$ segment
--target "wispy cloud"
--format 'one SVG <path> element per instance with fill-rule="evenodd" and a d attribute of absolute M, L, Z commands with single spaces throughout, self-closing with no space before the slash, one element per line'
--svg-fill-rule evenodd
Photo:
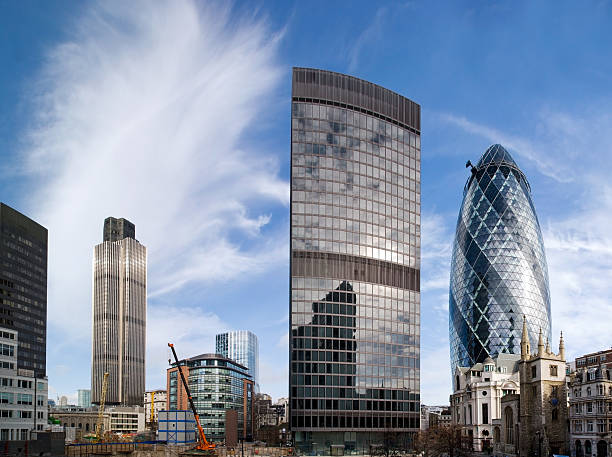
<path fill-rule="evenodd" d="M 370 43 L 377 42 L 376 38 L 382 33 L 384 18 L 387 13 L 387 7 L 379 7 L 370 23 L 358 36 L 355 40 L 348 53 L 349 62 L 348 65 L 348 73 L 354 73 L 359 66 L 360 60 L 364 47 Z"/>
<path fill-rule="evenodd" d="M 470 133 L 478 135 L 493 143 L 499 143 L 513 152 L 530 161 L 536 166 L 539 172 L 560 182 L 570 182 L 573 175 L 563 162 L 550 155 L 550 144 L 546 145 L 540 145 L 521 137 L 508 134 L 497 129 L 473 122 L 461 116 L 457 116 L 450 114 L 442 114 L 440 117 L 442 120 L 455 125 Z"/>
<path fill-rule="evenodd" d="M 175 311 L 189 321 L 194 311 L 180 305 L 179 289 L 192 284 L 216 284 L 243 275 L 252 275 L 286 262 L 286 235 L 274 233 L 273 213 L 286 207 L 289 197 L 288 183 L 279 177 L 280 158 L 245 138 L 276 109 L 274 91 L 283 73 L 276 60 L 279 37 L 263 22 L 220 5 L 181 0 L 173 2 L 91 2 L 76 22 L 70 40 L 51 48 L 31 95 L 36 120 L 27 133 L 29 142 L 23 151 L 23 171 L 31 183 L 32 192 L 27 198 L 31 214 L 49 229 L 49 313 L 50 337 L 61 332 L 63 341 L 88 341 L 90 337 L 91 269 L 92 247 L 101 241 L 103 219 L 108 216 L 126 217 L 136 224 L 137 238 L 148 247 L 149 295 L 177 302 Z M 169 328 L 168 313 L 159 313 L 152 301 L 148 328 Z M 49 365 L 63 356 L 50 347 Z"/>

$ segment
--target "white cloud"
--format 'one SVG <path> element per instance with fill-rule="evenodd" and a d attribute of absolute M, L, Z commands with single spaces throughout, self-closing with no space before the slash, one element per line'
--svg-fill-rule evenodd
<path fill-rule="evenodd" d="M 379 7 L 376 12 L 372 20 L 368 25 L 356 38 L 348 53 L 349 62 L 348 65 L 348 73 L 354 73 L 358 67 L 360 58 L 364 47 L 376 42 L 382 31 L 384 19 L 388 9 L 387 7 Z"/>
<path fill-rule="evenodd" d="M 149 249 L 149 291 L 152 296 L 173 291 L 190 282 L 226 280 L 248 271 L 258 272 L 286 257 L 282 238 L 265 238 L 261 231 L 270 222 L 271 212 L 253 213 L 249 209 L 254 201 L 271 207 L 288 204 L 288 184 L 278 177 L 279 165 L 277 158 L 243 142 L 243 135 L 272 104 L 270 95 L 282 75 L 276 60 L 277 40 L 261 22 L 245 17 L 238 23 L 230 21 L 230 11 L 214 5 L 197 5 L 189 0 L 169 3 L 108 2 L 92 4 L 77 24 L 71 41 L 52 48 L 36 89 L 35 107 L 38 121 L 30 132 L 30 145 L 25 151 L 25 170 L 35 183 L 29 202 L 37 219 L 49 228 L 49 321 L 73 333 L 90 334 L 86 316 L 79 330 L 61 316 L 89 313 L 92 247 L 101 241 L 102 221 L 108 216 L 126 217 L 136 224 L 137 236 Z M 248 241 L 239 244 L 229 237 L 232 230 Z"/>
<path fill-rule="evenodd" d="M 148 388 L 166 388 L 166 371 L 168 367 L 168 360 L 173 358 L 167 343 L 173 343 L 179 359 L 191 357 L 205 353 L 215 353 L 215 335 L 232 327 L 222 321 L 217 315 L 207 312 L 186 312 L 186 310 L 176 306 L 164 307 L 150 308 L 148 312 L 147 333 L 147 346 L 146 350 L 147 362 L 146 384 Z"/>
<path fill-rule="evenodd" d="M 272 221 L 276 210 L 284 211 L 289 201 L 289 184 L 279 177 L 280 158 L 247 138 L 256 134 L 278 109 L 274 92 L 283 73 L 276 60 L 279 38 L 261 21 L 219 5 L 180 0 L 172 2 L 90 2 L 75 23 L 69 41 L 51 48 L 29 95 L 35 116 L 22 155 L 22 171 L 31 184 L 31 193 L 26 198 L 30 214 L 49 229 L 48 311 L 49 339 L 48 365 L 65 389 L 77 382 L 86 386 L 89 369 L 81 369 L 78 381 L 66 379 L 55 365 L 67 358 L 71 365 L 88 367 L 87 350 L 91 329 L 91 279 L 93 246 L 101 242 L 103 219 L 108 216 L 125 217 L 136 224 L 137 237 L 148 249 L 149 335 L 149 375 L 159 368 L 158 345 L 185 325 L 193 330 L 194 344 L 181 340 L 180 352 L 187 357 L 213 348 L 203 345 L 218 318 L 201 309 L 194 310 L 181 303 L 179 291 L 190 284 L 215 286 L 243 275 L 259 274 L 287 261 L 287 235 L 279 235 Z M 174 303 L 173 316 L 157 307 L 161 299 Z M 201 323 L 207 331 L 198 336 L 194 322 Z"/>
<path fill-rule="evenodd" d="M 430 405 L 441 405 L 448 404 L 451 391 L 450 361 L 448 336 L 439 340 L 433 336 L 427 339 L 432 343 L 438 342 L 440 344 L 424 347 L 421 352 L 421 400 L 423 404 Z"/>

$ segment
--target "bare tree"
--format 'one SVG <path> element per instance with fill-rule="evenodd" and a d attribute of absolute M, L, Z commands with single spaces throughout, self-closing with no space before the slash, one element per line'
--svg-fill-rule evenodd
<path fill-rule="evenodd" d="M 461 426 L 454 425 L 444 426 L 432 427 L 426 430 L 421 431 L 417 436 L 415 443 L 415 447 L 418 452 L 423 452 L 426 457 L 437 457 L 441 456 L 456 457 L 462 457 L 470 455 L 461 434 Z"/>

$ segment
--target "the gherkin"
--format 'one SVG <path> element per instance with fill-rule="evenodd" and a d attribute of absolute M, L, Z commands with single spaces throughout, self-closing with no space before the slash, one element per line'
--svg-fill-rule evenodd
<path fill-rule="evenodd" d="M 532 200 L 529 183 L 509 153 L 499 143 L 489 147 L 482 156 L 465 185 L 463 201 L 458 218 L 451 265 L 449 303 L 449 319 L 451 370 L 458 366 L 469 367 L 501 353 L 519 354 L 523 315 L 526 316 L 530 336 L 534 338 L 541 327 L 543 335 L 550 339 L 551 323 L 550 298 L 547 267 L 541 231 Z M 534 339 L 530 344 L 534 348 L 537 343 Z"/>

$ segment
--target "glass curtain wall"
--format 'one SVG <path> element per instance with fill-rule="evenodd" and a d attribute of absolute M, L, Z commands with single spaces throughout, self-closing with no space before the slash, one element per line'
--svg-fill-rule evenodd
<path fill-rule="evenodd" d="M 304 451 L 329 452 L 331 445 L 344 445 L 346 452 L 368 452 L 370 444 L 379 444 L 391 433 L 394 447 L 409 447 L 412 433 L 419 429 L 420 283 L 420 142 L 419 107 L 409 100 L 379 86 L 344 75 L 318 70 L 295 68 L 293 75 L 291 185 L 290 381 L 290 420 L 296 446 Z"/>
<path fill-rule="evenodd" d="M 464 197 L 458 219 L 451 266 L 449 316 L 451 374 L 457 366 L 469 367 L 502 353 L 519 354 L 523 317 L 526 316 L 531 346 L 536 348 L 539 329 L 550 341 L 551 333 L 551 308 L 547 266 L 542 236 L 531 194 L 531 188 L 525 176 L 507 150 L 497 144 L 488 148 L 472 171 L 464 190 Z"/>

